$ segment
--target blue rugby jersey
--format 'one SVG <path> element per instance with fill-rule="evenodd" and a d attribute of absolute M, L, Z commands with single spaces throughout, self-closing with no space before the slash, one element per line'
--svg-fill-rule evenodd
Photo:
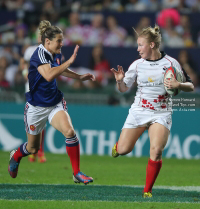
<path fill-rule="evenodd" d="M 29 82 L 29 92 L 26 93 L 26 101 L 30 103 L 31 105 L 35 106 L 48 107 L 53 106 L 60 102 L 63 98 L 63 94 L 57 87 L 56 79 L 55 79 L 50 82 L 46 81 L 39 72 L 37 68 L 41 65 L 50 63 L 51 67 L 55 67 L 60 65 L 61 63 L 61 54 L 57 54 L 53 57 L 51 53 L 41 44 L 40 44 L 33 54 L 30 60 L 30 64 L 28 76 Z"/>

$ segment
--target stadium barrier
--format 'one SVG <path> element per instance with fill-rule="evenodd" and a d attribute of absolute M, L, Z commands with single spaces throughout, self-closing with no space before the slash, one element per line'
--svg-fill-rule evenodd
<path fill-rule="evenodd" d="M 124 122 L 128 113 L 129 107 L 86 105 L 68 105 L 68 111 L 71 117 L 77 135 L 80 140 L 80 146 L 81 154 L 92 155 L 92 154 L 103 155 L 110 155 L 112 147 L 118 139 Z M 176 108 L 173 114 L 171 134 L 170 134 L 169 139 L 164 151 L 163 156 L 169 158 L 173 157 L 181 159 L 181 158 L 190 159 L 200 159 L 200 132 L 199 127 L 200 109 L 194 109 L 181 106 Z M 24 106 L 23 104 L 9 103 L 0 103 L 0 150 L 9 151 L 18 147 L 21 143 L 26 141 L 26 134 L 24 129 L 23 112 Z M 65 153 L 65 141 L 63 136 L 51 126 L 47 124 L 45 139 L 45 151 L 56 153 Z M 126 156 L 133 156 L 138 157 L 145 156 L 149 156 L 149 141 L 148 134 L 146 131 L 137 142 L 133 151 Z"/>

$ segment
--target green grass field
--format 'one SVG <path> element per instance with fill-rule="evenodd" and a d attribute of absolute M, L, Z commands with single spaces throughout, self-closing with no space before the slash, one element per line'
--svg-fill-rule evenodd
<path fill-rule="evenodd" d="M 164 209 L 181 209 L 200 208 L 200 160 L 194 160 L 163 159 L 163 166 L 153 189 L 153 198 L 149 199 L 142 199 L 142 192 L 145 179 L 145 171 L 148 158 L 120 157 L 115 159 L 109 156 L 81 156 L 81 171 L 94 178 L 94 182 L 89 185 L 78 185 L 73 183 L 71 166 L 67 155 L 60 155 L 47 153 L 47 161 L 44 165 L 37 162 L 33 163 L 29 163 L 27 158 L 22 159 L 19 169 L 18 175 L 16 179 L 12 179 L 9 175 L 7 169 L 8 169 L 9 153 L 0 151 L 2 161 L 0 165 L 0 209 L 7 209 L 12 208 L 19 209 L 28 208 L 32 209 L 43 208 L 110 208 L 127 208 Z"/>

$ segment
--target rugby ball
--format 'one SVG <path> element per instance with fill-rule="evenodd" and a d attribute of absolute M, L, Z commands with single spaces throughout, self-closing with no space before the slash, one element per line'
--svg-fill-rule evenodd
<path fill-rule="evenodd" d="M 174 77 L 177 81 L 182 83 L 183 81 L 184 83 L 184 77 L 183 73 L 179 70 L 178 70 L 174 67 L 170 67 L 168 68 L 167 68 L 166 72 L 165 70 L 164 79 L 172 80 L 171 79 L 171 75 L 175 76 Z M 168 89 L 165 85 L 165 89 L 167 93 L 173 96 L 175 96 L 182 90 L 178 89 Z"/>

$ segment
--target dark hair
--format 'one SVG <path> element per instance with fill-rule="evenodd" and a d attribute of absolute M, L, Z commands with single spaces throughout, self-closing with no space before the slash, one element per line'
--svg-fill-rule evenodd
<path fill-rule="evenodd" d="M 59 27 L 55 26 L 51 26 L 51 23 L 49 22 L 50 21 L 45 20 L 41 21 L 39 25 L 39 29 L 41 37 L 42 44 L 44 45 L 45 41 L 45 38 L 49 38 L 47 39 L 52 40 L 54 37 L 55 39 L 56 34 L 60 34 L 63 33 L 61 29 Z"/>
<path fill-rule="evenodd" d="M 93 52 L 96 48 L 100 47 L 102 50 L 102 54 L 100 56 L 100 61 L 106 60 L 105 59 L 105 58 L 103 50 L 103 46 L 101 44 L 97 44 L 97 45 L 93 47 L 90 61 L 89 68 L 93 70 L 94 70 L 95 64 L 96 66 L 95 60 L 93 56 Z"/>

